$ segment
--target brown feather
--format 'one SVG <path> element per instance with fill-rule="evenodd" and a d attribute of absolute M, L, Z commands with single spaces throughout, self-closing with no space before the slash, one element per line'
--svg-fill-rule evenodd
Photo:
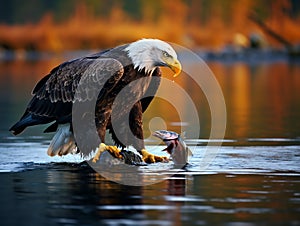
<path fill-rule="evenodd" d="M 118 146 L 124 147 L 132 144 L 138 151 L 144 148 L 142 120 L 142 113 L 146 110 L 153 98 L 159 85 L 161 73 L 158 67 L 153 71 L 152 77 L 144 71 L 138 71 L 134 66 L 124 49 L 128 46 L 126 44 L 107 51 L 69 61 L 62 64 L 56 67 L 47 75 L 38 82 L 32 91 L 33 97 L 29 103 L 25 112 L 20 121 L 13 126 L 11 130 L 18 134 L 28 126 L 55 122 L 45 131 L 49 132 L 58 127 L 57 124 L 72 123 L 72 107 L 74 102 L 79 102 L 88 106 L 89 101 L 97 97 L 95 112 L 86 112 L 83 106 L 80 113 L 83 118 L 89 114 L 95 114 L 97 131 L 102 142 L 104 142 L 105 132 L 107 128 L 112 133 L 112 137 Z M 128 85 L 128 90 L 116 110 L 116 114 L 117 128 L 112 128 L 111 120 L 112 106 L 117 96 L 121 90 Z M 146 78 L 143 82 L 138 82 L 133 85 L 131 82 L 140 78 Z M 91 144 L 86 144 L 87 150 L 93 150 Z M 126 126 L 128 123 L 128 117 L 124 117 L 130 114 L 130 127 Z M 136 140 L 129 136 L 131 134 L 140 139 Z M 86 136 L 89 136 L 87 130 L 87 134 L 81 139 L 86 140 Z M 115 130 L 118 130 L 118 134 L 124 134 L 118 137 Z M 134 101 L 131 106 L 127 103 Z M 99 93 L 98 87 L 102 87 Z"/>

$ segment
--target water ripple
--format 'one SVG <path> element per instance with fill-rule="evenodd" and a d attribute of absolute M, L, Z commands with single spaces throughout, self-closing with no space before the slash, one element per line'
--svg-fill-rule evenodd
<path fill-rule="evenodd" d="M 288 175 L 300 175 L 300 145 L 274 146 L 225 146 L 221 147 L 216 157 L 212 160 L 207 168 L 200 168 L 205 152 L 205 146 L 190 146 L 194 153 L 187 167 L 183 170 L 176 170 L 177 174 L 188 175 L 197 175 L 223 173 L 234 174 L 265 174 Z M 64 163 L 72 163 L 79 164 L 85 160 L 79 155 L 69 155 L 61 157 L 50 157 L 46 154 L 47 144 L 38 137 L 31 138 L 31 141 L 27 142 L 20 140 L 17 142 L 13 139 L 0 144 L 0 172 L 17 172 L 41 167 L 41 164 Z M 157 169 L 169 169 L 164 174 L 174 174 L 170 167 L 171 162 L 167 164 L 157 163 L 140 168 L 142 173 L 148 173 L 146 174 L 157 173 Z M 149 146 L 153 153 L 160 155 L 162 146 L 154 147 Z M 278 141 L 275 137 L 273 140 Z"/>

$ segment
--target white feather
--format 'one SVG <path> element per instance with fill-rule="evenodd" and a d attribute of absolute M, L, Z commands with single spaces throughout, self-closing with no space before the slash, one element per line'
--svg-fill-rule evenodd
<path fill-rule="evenodd" d="M 73 154 L 77 152 L 77 148 L 75 142 L 74 136 L 72 132 L 70 130 L 70 124 L 61 124 L 63 125 L 59 125 L 55 135 L 54 136 L 51 142 L 47 151 L 47 153 L 49 156 L 53 156 L 57 155 L 61 156 L 64 155 L 71 153 Z"/>
<path fill-rule="evenodd" d="M 141 70 L 145 69 L 146 72 L 149 73 L 155 69 L 155 67 L 154 63 L 157 62 L 161 61 L 160 56 L 161 58 L 161 51 L 165 51 L 169 53 L 173 58 L 177 59 L 177 55 L 174 49 L 167 43 L 158 39 L 142 39 L 128 45 L 128 47 L 124 50 L 126 50 L 133 63 L 135 68 L 139 70 Z"/>

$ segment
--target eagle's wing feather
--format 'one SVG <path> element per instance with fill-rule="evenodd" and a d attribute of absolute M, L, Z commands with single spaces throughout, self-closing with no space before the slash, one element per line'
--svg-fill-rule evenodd
<path fill-rule="evenodd" d="M 75 93 L 79 93 L 77 96 L 81 98 L 81 101 L 85 101 L 89 96 L 92 88 L 103 87 L 99 96 L 106 95 L 123 75 L 123 65 L 118 61 L 111 58 L 80 58 L 75 60 L 66 62 L 56 67 L 46 76 L 38 82 L 32 92 L 33 97 L 29 103 L 25 112 L 21 118 L 22 119 L 9 129 L 15 134 L 19 134 L 28 126 L 40 124 L 45 124 L 56 120 L 59 123 L 69 122 L 71 118 L 72 108 L 72 104 L 74 100 Z M 87 82 L 92 86 L 79 89 L 77 89 L 80 82 Z"/>
<path fill-rule="evenodd" d="M 112 108 L 111 123 L 109 126 L 109 130 L 116 145 L 121 147 L 125 147 L 128 145 L 133 145 L 137 150 L 141 150 L 144 146 L 143 135 L 143 125 L 142 114 L 147 108 L 153 99 L 155 95 L 160 84 L 161 73 L 158 67 L 152 74 L 152 76 L 148 76 L 144 77 L 144 74 L 139 74 L 135 77 L 142 78 L 133 81 L 133 82 L 128 84 L 121 93 L 117 95 L 114 104 L 114 108 Z"/>
<path fill-rule="evenodd" d="M 152 101 L 155 95 L 156 94 L 161 82 L 161 72 L 159 68 L 158 68 L 153 72 L 151 81 L 147 90 L 144 96 L 141 100 L 142 108 L 142 112 L 145 112 L 148 107 Z"/>
<path fill-rule="evenodd" d="M 114 59 L 108 58 L 101 58 L 91 59 L 83 58 L 65 63 L 53 69 L 44 81 L 43 78 L 36 86 L 33 91 L 34 96 L 28 107 L 29 111 L 34 114 L 52 117 L 53 116 L 59 116 L 58 109 L 61 110 L 59 105 L 66 106 L 62 103 L 73 103 L 76 91 L 81 100 L 79 101 L 85 101 L 89 98 L 91 91 L 100 91 L 96 88 L 103 87 L 110 90 L 117 82 L 123 74 L 123 68 L 120 62 Z M 103 85 L 107 80 L 110 81 L 108 87 Z M 81 83 L 85 83 L 89 85 L 77 87 Z M 106 93 L 104 89 L 101 93 Z M 43 106 L 39 106 L 41 102 Z"/>

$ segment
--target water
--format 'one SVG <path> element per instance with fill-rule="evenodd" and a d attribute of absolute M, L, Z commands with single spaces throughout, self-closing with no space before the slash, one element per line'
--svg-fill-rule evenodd
<path fill-rule="evenodd" d="M 6 131 L 21 115 L 30 97 L 30 92 L 35 82 L 61 61 L 68 59 L 70 55 L 50 56 L 44 57 L 40 60 L 25 61 L 24 60 L 1 62 L 0 73 L 0 188 L 1 194 L 0 225 L 189 225 L 300 225 L 300 104 L 300 65 L 294 62 L 290 63 L 284 60 L 263 62 L 253 61 L 249 64 L 245 62 L 210 62 L 209 65 L 218 80 L 223 91 L 227 110 L 227 126 L 223 145 L 207 168 L 200 167 L 205 151 L 205 146 L 208 141 L 210 130 L 209 106 L 202 91 L 193 91 L 192 98 L 199 110 L 201 127 L 199 137 L 193 137 L 190 131 L 197 130 L 188 121 L 182 124 L 187 133 L 187 142 L 194 154 L 187 168 L 176 173 L 169 171 L 165 172 L 165 179 L 158 183 L 145 186 L 128 186 L 109 181 L 97 173 L 78 156 L 52 157 L 47 156 L 46 151 L 52 135 L 41 134 L 43 127 L 32 128 L 16 138 Z M 156 100 L 145 116 L 146 134 L 161 125 L 160 120 L 149 122 L 153 116 L 164 118 L 167 129 L 178 130 L 178 117 L 169 105 L 161 100 Z M 182 76 L 177 80 L 180 85 L 189 90 L 198 90 L 197 85 Z M 140 170 L 139 177 L 146 181 L 149 169 L 155 169 L 160 164 L 154 164 Z M 151 151 L 158 154 L 163 147 L 147 146 Z M 150 145 L 152 139 L 148 134 L 147 141 Z"/>

